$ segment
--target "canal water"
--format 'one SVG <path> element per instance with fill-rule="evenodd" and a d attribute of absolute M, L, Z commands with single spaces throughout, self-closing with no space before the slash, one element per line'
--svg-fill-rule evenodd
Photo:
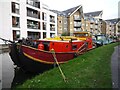
<path fill-rule="evenodd" d="M 14 65 L 14 64 L 11 59 L 9 55 L 9 53 L 2 53 L 1 55 L 0 53 L 0 90 L 1 90 L 1 88 L 12 88 L 19 84 L 22 84 L 25 80 L 30 79 L 36 75 L 38 74 L 27 73 L 22 70 Z"/>

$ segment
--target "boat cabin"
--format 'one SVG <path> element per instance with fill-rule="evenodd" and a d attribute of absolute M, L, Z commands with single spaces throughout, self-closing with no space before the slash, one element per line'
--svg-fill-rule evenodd
<path fill-rule="evenodd" d="M 85 42 L 84 40 L 69 40 L 71 41 L 67 40 L 36 40 L 37 44 L 38 45 L 42 43 L 44 47 L 43 51 L 44 50 L 47 51 L 51 51 L 53 48 L 55 51 L 56 52 L 74 52 L 78 50 Z"/>
<path fill-rule="evenodd" d="M 88 49 L 92 49 L 93 47 L 92 37 L 90 33 L 88 32 L 75 32 L 74 34 L 75 38 L 76 36 L 78 40 L 86 40 L 88 44 Z"/>

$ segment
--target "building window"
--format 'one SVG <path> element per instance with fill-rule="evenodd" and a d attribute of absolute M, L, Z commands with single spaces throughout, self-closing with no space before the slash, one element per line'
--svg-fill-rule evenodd
<path fill-rule="evenodd" d="M 51 15 L 50 16 L 50 22 L 56 23 L 55 22 L 55 17 Z"/>
<path fill-rule="evenodd" d="M 72 50 L 76 50 L 77 49 L 77 45 L 72 45 Z"/>
<path fill-rule="evenodd" d="M 36 10 L 29 8 L 27 8 L 27 16 L 35 18 L 40 19 L 40 12 Z"/>
<path fill-rule="evenodd" d="M 59 21 L 59 23 L 62 23 L 62 21 Z"/>
<path fill-rule="evenodd" d="M 37 0 L 27 0 L 27 4 L 28 4 L 35 7 L 40 8 L 40 2 Z"/>
<path fill-rule="evenodd" d="M 43 32 L 43 38 L 46 38 L 46 32 Z"/>
<path fill-rule="evenodd" d="M 27 33 L 28 37 L 31 37 L 33 39 L 40 39 L 41 37 L 41 33 L 39 32 L 32 32 L 28 31 Z"/>
<path fill-rule="evenodd" d="M 50 24 L 50 31 L 55 31 L 55 25 L 54 24 Z"/>
<path fill-rule="evenodd" d="M 20 25 L 20 22 L 19 17 L 12 16 L 12 27 L 18 27 L 19 29 Z"/>
<path fill-rule="evenodd" d="M 55 33 L 50 33 L 50 37 L 52 38 L 55 37 Z"/>
<path fill-rule="evenodd" d="M 60 25 L 59 30 L 63 31 L 62 30 L 62 27 Z"/>
<path fill-rule="evenodd" d="M 47 16 L 46 13 L 42 12 L 42 20 L 46 20 L 45 21 L 47 20 Z"/>
<path fill-rule="evenodd" d="M 43 30 L 46 30 L 47 28 L 47 23 L 43 22 L 42 23 Z"/>
<path fill-rule="evenodd" d="M 15 41 L 19 39 L 20 37 L 20 31 L 18 30 L 13 30 L 13 40 Z"/>
<path fill-rule="evenodd" d="M 27 28 L 34 29 L 40 29 L 40 22 L 31 20 L 27 20 Z"/>
<path fill-rule="evenodd" d="M 20 8 L 18 3 L 12 2 L 12 13 L 20 14 L 19 13 Z"/>

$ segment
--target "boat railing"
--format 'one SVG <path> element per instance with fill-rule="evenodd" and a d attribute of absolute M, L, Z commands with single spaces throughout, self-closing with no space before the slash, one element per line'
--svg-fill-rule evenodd
<path fill-rule="evenodd" d="M 14 43 L 14 41 L 8 40 L 0 37 L 0 39 L 4 41 L 6 45 L 7 42 L 12 43 Z"/>
<path fill-rule="evenodd" d="M 76 52 L 77 55 L 79 55 L 87 51 L 88 45 L 87 41 L 86 43 L 85 41 L 84 44 L 78 48 L 78 50 Z"/>

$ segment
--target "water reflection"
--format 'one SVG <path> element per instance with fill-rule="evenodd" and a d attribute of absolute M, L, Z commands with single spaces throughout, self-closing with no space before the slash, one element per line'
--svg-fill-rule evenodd
<path fill-rule="evenodd" d="M 19 68 L 15 68 L 14 72 L 14 76 L 11 86 L 11 88 L 15 88 L 14 87 L 21 84 L 27 80 L 32 78 L 36 76 L 34 75 L 38 75 L 34 73 L 35 74 L 26 72 Z"/>
<path fill-rule="evenodd" d="M 2 88 L 12 88 L 16 86 L 17 85 L 21 84 L 28 79 L 30 79 L 36 75 L 38 74 L 29 73 L 25 72 L 19 68 L 15 66 L 11 59 L 9 55 L 9 53 L 3 53 L 1 54 L 0 55 L 0 56 L 2 60 L 2 62 L 0 62 L 1 65 L 2 63 L 2 76 L 1 74 L 2 80 Z"/>
<path fill-rule="evenodd" d="M 2 58 L 2 88 L 10 88 L 11 86 L 12 81 L 14 77 L 14 69 L 13 62 L 11 61 L 9 56 L 8 53 L 4 53 L 0 54 L 0 55 Z"/>

